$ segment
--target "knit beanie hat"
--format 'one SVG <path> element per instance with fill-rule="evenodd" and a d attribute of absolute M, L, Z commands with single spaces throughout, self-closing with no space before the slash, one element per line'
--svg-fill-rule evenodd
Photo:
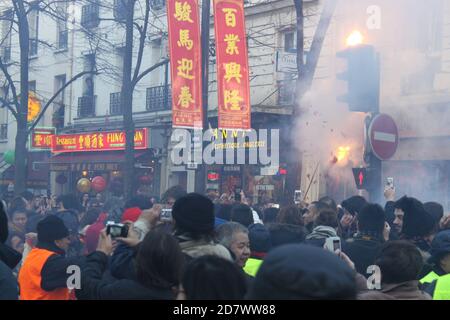
<path fill-rule="evenodd" d="M 204 196 L 196 193 L 191 193 L 178 199 L 174 204 L 172 210 L 172 214 L 176 227 L 183 230 L 183 231 L 197 233 L 208 233 L 213 231 L 215 218 L 214 213 L 214 206 L 211 200 Z"/>
<path fill-rule="evenodd" d="M 37 226 L 38 242 L 50 243 L 54 241 L 62 239 L 69 235 L 69 231 L 64 224 L 63 220 L 58 217 L 54 215 L 49 215 L 39 222 Z"/>

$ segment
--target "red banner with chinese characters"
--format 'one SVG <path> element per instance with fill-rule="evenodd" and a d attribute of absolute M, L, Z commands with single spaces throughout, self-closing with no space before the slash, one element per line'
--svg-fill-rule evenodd
<path fill-rule="evenodd" d="M 167 9 L 169 36 L 170 58 L 172 89 L 172 113 L 173 127 L 196 128 L 203 128 L 202 120 L 201 69 L 201 49 L 198 8 L 198 0 L 169 0 L 167 3 Z"/>
<path fill-rule="evenodd" d="M 51 150 L 53 137 L 55 134 L 55 129 L 49 128 L 37 128 L 32 131 L 30 139 L 30 150 Z"/>
<path fill-rule="evenodd" d="M 251 111 L 249 89 L 249 74 L 244 12 L 243 0 L 214 0 L 214 21 L 215 27 L 216 49 L 218 84 L 218 127 L 222 129 L 241 129 L 246 130 L 251 128 Z"/>
<path fill-rule="evenodd" d="M 125 148 L 125 142 L 126 136 L 124 131 L 112 131 L 110 132 L 100 132 L 90 133 L 74 134 L 54 135 L 52 142 L 52 152 L 56 153 L 69 152 L 105 151 L 124 150 Z M 148 148 L 148 139 L 147 128 L 135 130 L 134 142 L 135 144 L 135 149 L 144 149 Z"/>

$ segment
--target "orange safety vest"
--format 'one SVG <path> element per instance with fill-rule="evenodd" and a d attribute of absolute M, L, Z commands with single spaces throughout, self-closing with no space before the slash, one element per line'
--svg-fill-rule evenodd
<path fill-rule="evenodd" d="M 40 287 L 42 279 L 41 274 L 42 269 L 48 258 L 56 253 L 45 249 L 33 248 L 26 258 L 19 272 L 18 279 L 20 290 L 20 300 L 69 300 L 70 296 L 69 288 L 60 288 L 50 291 L 46 291 Z"/>

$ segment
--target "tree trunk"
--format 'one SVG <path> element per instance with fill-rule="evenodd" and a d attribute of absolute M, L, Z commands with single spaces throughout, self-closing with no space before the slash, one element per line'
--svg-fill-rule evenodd
<path fill-rule="evenodd" d="M 133 24 L 135 0 L 128 0 L 126 6 L 126 42 L 124 51 L 123 74 L 121 96 L 123 115 L 123 123 L 126 136 L 125 158 L 124 173 L 124 193 L 125 199 L 130 199 L 133 195 L 135 186 L 134 181 L 134 133 L 135 129 L 133 119 L 133 112 L 132 108 L 133 104 L 132 75 L 132 62 L 133 40 Z"/>
<path fill-rule="evenodd" d="M 14 190 L 16 195 L 26 190 L 26 178 L 27 138 L 28 140 L 27 131 L 28 101 L 28 89 L 29 55 L 29 27 L 26 13 L 23 1 L 17 1 L 16 11 L 19 24 L 20 63 L 20 109 L 18 110 L 17 127 L 17 131 L 15 143 L 15 175 L 15 186 Z"/>

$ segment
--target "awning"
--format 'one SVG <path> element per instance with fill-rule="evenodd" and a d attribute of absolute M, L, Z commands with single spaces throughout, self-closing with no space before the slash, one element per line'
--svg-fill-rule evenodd
<path fill-rule="evenodd" d="M 49 159 L 50 171 L 80 171 L 84 170 L 95 171 L 111 171 L 120 170 L 122 164 L 125 160 L 125 151 L 103 151 L 101 152 L 90 152 L 68 153 L 59 154 L 54 156 Z M 135 152 L 134 156 L 138 163 L 141 158 L 147 158 L 146 155 L 151 156 L 152 154 L 150 150 L 140 150 Z"/>

